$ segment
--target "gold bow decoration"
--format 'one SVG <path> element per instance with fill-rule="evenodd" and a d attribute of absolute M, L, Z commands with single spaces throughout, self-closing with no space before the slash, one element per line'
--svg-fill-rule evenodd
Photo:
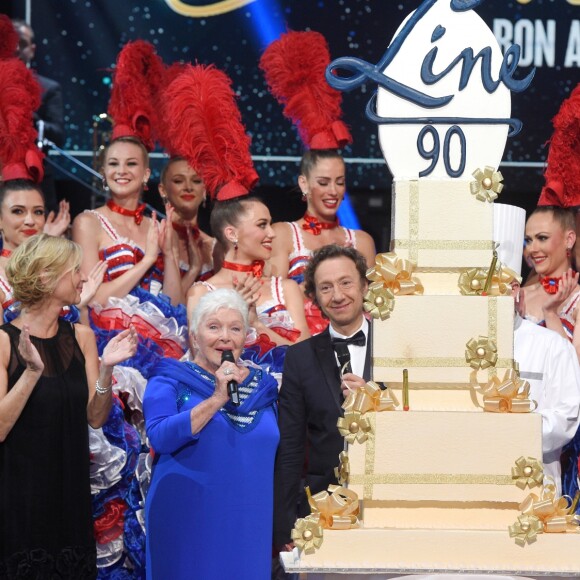
<path fill-rule="evenodd" d="M 470 190 L 472 195 L 475 195 L 476 199 L 483 202 L 492 202 L 497 199 L 503 188 L 503 177 L 501 173 L 490 166 L 486 166 L 483 171 L 478 168 L 472 174 L 476 181 L 470 181 Z"/>
<path fill-rule="evenodd" d="M 542 485 L 544 476 L 543 467 L 541 463 L 536 458 L 520 456 L 515 463 L 515 467 L 512 467 L 512 477 L 515 481 L 516 486 L 523 490 L 527 486 L 531 488 Z"/>
<path fill-rule="evenodd" d="M 462 295 L 471 296 L 481 295 L 483 290 L 485 281 L 487 277 L 487 273 L 484 269 L 473 268 L 461 273 L 459 277 L 458 286 Z"/>
<path fill-rule="evenodd" d="M 466 349 L 465 353 L 466 361 L 470 366 L 476 370 L 482 370 L 494 366 L 494 368 L 498 358 L 496 343 L 485 336 L 480 335 L 477 339 L 471 338 L 466 344 Z"/>
<path fill-rule="evenodd" d="M 510 537 L 515 538 L 515 543 L 523 547 L 526 543 L 526 542 L 530 544 L 537 540 L 537 535 L 543 533 L 543 526 L 541 521 L 536 516 L 520 515 L 515 523 L 508 528 Z"/>
<path fill-rule="evenodd" d="M 415 262 L 407 259 L 398 258 L 395 252 L 377 254 L 375 261 L 375 265 L 367 271 L 366 276 L 370 282 L 367 293 L 365 294 L 363 307 L 372 317 L 383 321 L 389 318 L 394 306 L 394 299 L 396 295 L 423 294 L 424 289 L 419 279 L 411 275 L 416 267 Z"/>
<path fill-rule="evenodd" d="M 536 517 L 541 521 L 544 532 L 549 533 L 579 532 L 579 517 L 573 513 L 571 497 L 557 495 L 555 483 L 550 479 L 548 483 L 542 486 L 539 495 L 531 493 L 519 506 L 524 515 Z"/>
<path fill-rule="evenodd" d="M 342 485 L 348 482 L 350 473 L 350 464 L 348 454 L 346 451 L 342 451 L 339 456 L 339 466 L 334 469 L 335 475 L 340 485 Z"/>
<path fill-rule="evenodd" d="M 318 515 L 320 525 L 326 529 L 350 529 L 358 526 L 358 518 L 359 508 L 358 497 L 356 493 L 344 487 L 336 485 L 329 485 L 326 491 L 322 491 L 311 497 L 308 487 L 307 490 L 308 500 L 311 510 L 311 515 Z"/>
<path fill-rule="evenodd" d="M 424 289 L 419 279 L 411 275 L 416 267 L 416 263 L 412 260 L 400 258 L 393 252 L 378 254 L 375 259 L 375 265 L 367 271 L 366 276 L 368 280 L 372 282 L 371 287 L 379 283 L 383 288 L 388 289 L 395 295 L 402 295 L 423 294 Z"/>
<path fill-rule="evenodd" d="M 293 529 L 292 528 L 291 537 L 295 546 L 302 552 L 306 554 L 312 554 L 322 545 L 323 539 L 323 528 L 320 522 L 320 518 L 319 514 L 312 514 L 304 518 L 298 518 Z"/>
<path fill-rule="evenodd" d="M 507 296 L 511 295 L 512 289 L 511 284 L 516 281 L 520 283 L 522 278 L 514 271 L 500 262 L 493 275 L 492 276 L 491 286 L 488 294 L 491 296 Z"/>
<path fill-rule="evenodd" d="M 391 290 L 383 288 L 382 283 L 370 284 L 367 292 L 364 297 L 363 309 L 369 313 L 373 318 L 383 320 L 383 321 L 388 319 L 394 307 L 394 295 Z"/>
<path fill-rule="evenodd" d="M 345 530 L 358 527 L 359 501 L 356 493 L 341 486 L 335 485 L 330 485 L 327 491 L 322 491 L 312 496 L 307 486 L 306 492 L 311 510 L 311 514 L 307 517 L 298 519 L 291 533 L 291 537 L 296 547 L 306 554 L 313 554 L 323 543 L 323 529 Z"/>
<path fill-rule="evenodd" d="M 507 369 L 502 381 L 497 376 L 493 376 L 489 381 L 483 392 L 483 407 L 485 411 L 502 413 L 506 412 L 517 413 L 528 413 L 533 411 L 537 407 L 537 403 L 529 399 L 530 385 L 527 381 L 520 378 L 516 369 Z"/>
<path fill-rule="evenodd" d="M 341 435 L 342 435 L 349 444 L 353 444 L 356 440 L 359 443 L 363 443 L 368 439 L 368 435 L 372 432 L 371 422 L 359 411 L 352 410 L 345 412 L 344 417 L 340 417 L 337 422 L 337 426 Z"/>
<path fill-rule="evenodd" d="M 368 381 L 364 386 L 350 392 L 342 406 L 345 412 L 355 411 L 363 414 L 371 410 L 378 412 L 394 410 L 399 403 L 389 387 L 383 390 L 375 381 Z"/>
<path fill-rule="evenodd" d="M 482 295 L 488 274 L 489 269 L 474 268 L 463 272 L 460 274 L 458 282 L 460 293 L 467 296 L 475 296 Z M 512 270 L 499 262 L 492 275 L 490 287 L 487 293 L 490 296 L 506 296 L 511 294 L 511 284 L 515 281 L 520 282 L 520 277 Z"/>

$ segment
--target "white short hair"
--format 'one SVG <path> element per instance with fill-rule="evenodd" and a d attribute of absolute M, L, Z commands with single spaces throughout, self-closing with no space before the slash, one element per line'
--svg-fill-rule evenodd
<path fill-rule="evenodd" d="M 237 310 L 242 316 L 245 331 L 247 331 L 249 323 L 249 317 L 248 306 L 246 302 L 238 292 L 232 289 L 221 288 L 207 293 L 200 299 L 193 312 L 190 323 L 190 332 L 197 333 L 200 322 L 207 316 L 215 313 L 222 308 Z"/>

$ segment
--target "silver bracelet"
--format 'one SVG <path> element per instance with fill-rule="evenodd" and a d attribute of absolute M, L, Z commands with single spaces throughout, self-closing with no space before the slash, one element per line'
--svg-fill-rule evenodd
<path fill-rule="evenodd" d="M 105 388 L 106 387 L 101 387 L 99 379 L 97 379 L 95 385 L 95 389 L 97 394 L 102 395 L 104 395 L 111 391 L 112 385 L 112 384 Z"/>

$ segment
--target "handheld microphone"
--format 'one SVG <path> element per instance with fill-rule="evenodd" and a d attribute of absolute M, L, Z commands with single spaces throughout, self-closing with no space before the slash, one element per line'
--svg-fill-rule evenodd
<path fill-rule="evenodd" d="M 234 380 L 230 380 L 227 384 L 227 389 L 228 395 L 234 405 L 239 406 L 240 402 L 238 390 L 238 383 Z M 227 361 L 235 363 L 233 354 L 231 350 L 223 350 L 221 360 L 222 364 Z"/>

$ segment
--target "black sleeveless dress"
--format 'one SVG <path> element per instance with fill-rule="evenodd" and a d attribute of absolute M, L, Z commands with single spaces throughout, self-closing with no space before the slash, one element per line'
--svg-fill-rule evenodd
<path fill-rule="evenodd" d="M 43 579 L 90 579 L 96 577 L 96 555 L 92 524 L 87 413 L 88 391 L 84 357 L 75 337 L 74 326 L 61 319 L 55 337 L 45 339 L 31 338 L 46 367 L 16 423 L 0 447 L 0 579 L 26 578 Z M 8 391 L 12 388 L 25 369 L 17 348 L 21 331 L 10 323 L 0 327 L 9 335 L 11 348 L 8 372 Z"/>

